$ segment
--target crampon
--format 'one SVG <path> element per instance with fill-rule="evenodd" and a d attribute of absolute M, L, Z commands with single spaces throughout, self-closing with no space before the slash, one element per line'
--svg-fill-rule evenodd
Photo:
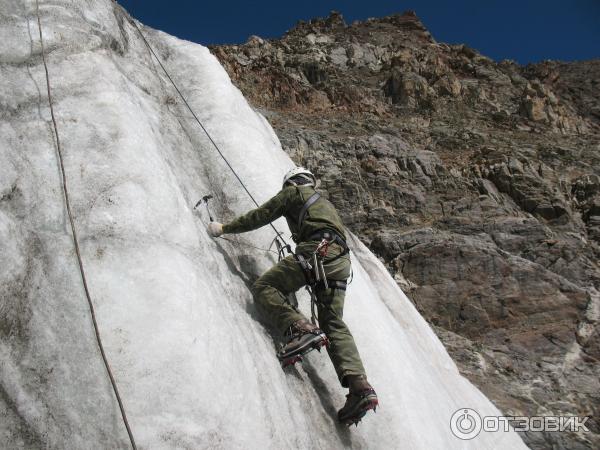
<path fill-rule="evenodd" d="M 314 331 L 294 336 L 290 340 L 287 345 L 282 348 L 277 354 L 277 356 L 283 368 L 293 365 L 297 362 L 302 362 L 304 355 L 313 350 L 317 350 L 320 352 L 322 347 L 329 347 L 329 341 L 325 334 L 320 329 L 315 329 Z"/>
<path fill-rule="evenodd" d="M 338 413 L 338 420 L 342 423 L 348 426 L 355 425 L 356 427 L 369 410 L 376 412 L 378 404 L 378 398 L 373 388 L 369 387 L 370 388 L 359 391 L 350 392 L 347 396 L 346 404 L 344 406 Z"/>

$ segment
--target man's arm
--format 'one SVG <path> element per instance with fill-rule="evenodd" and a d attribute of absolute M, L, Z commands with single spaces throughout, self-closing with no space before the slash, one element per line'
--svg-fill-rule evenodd
<path fill-rule="evenodd" d="M 223 233 L 241 233 L 251 231 L 261 227 L 275 220 L 283 215 L 286 211 L 289 197 L 294 188 L 292 187 L 286 187 L 275 196 L 259 207 L 235 219 L 227 224 L 223 225 Z"/>

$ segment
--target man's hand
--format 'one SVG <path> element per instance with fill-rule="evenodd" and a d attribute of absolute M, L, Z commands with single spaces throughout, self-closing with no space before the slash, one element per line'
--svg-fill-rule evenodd
<path fill-rule="evenodd" d="M 218 237 L 222 235 L 223 233 L 223 224 L 222 224 L 218 222 L 210 222 L 207 228 L 207 230 L 210 236 L 214 237 Z"/>

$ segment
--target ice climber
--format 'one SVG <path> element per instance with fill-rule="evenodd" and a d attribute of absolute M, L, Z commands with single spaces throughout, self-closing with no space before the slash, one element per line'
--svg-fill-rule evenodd
<path fill-rule="evenodd" d="M 208 227 L 209 234 L 214 237 L 230 233 L 243 233 L 262 227 L 282 216 L 286 219 L 296 246 L 295 254 L 283 259 L 254 282 L 252 291 L 256 303 L 266 317 L 286 338 L 286 343 L 277 355 L 284 366 L 302 360 L 302 355 L 325 345 L 342 386 L 349 388 L 346 403 L 338 412 L 339 421 L 348 425 L 359 422 L 368 410 L 377 408 L 378 401 L 375 391 L 367 380 L 366 373 L 353 338 L 347 326 L 342 319 L 345 295 L 346 283 L 351 271 L 351 264 L 342 221 L 332 204 L 315 191 L 316 179 L 310 171 L 300 166 L 291 170 L 284 176 L 282 188 L 279 193 L 261 206 L 224 225 L 217 222 L 211 222 Z M 287 295 L 308 284 L 312 286 L 316 297 L 317 315 L 320 328 L 312 323 L 286 300 Z"/>

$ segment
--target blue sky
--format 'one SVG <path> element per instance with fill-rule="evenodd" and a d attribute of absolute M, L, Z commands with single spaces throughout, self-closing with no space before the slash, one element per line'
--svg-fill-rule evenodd
<path fill-rule="evenodd" d="M 328 15 L 331 10 L 340 10 L 347 22 L 398 13 L 408 9 L 414 9 L 437 41 L 451 43 L 464 43 L 497 60 L 512 59 L 523 64 L 547 59 L 572 60 L 600 58 L 600 0 L 456 0 L 452 1 L 432 0 L 408 0 L 404 1 L 378 0 L 335 0 L 261 1 L 215 0 L 208 2 L 189 0 L 117 0 L 132 15 L 144 23 L 179 37 L 204 44 L 243 43 L 252 33 L 266 38 L 279 37 L 299 20 Z"/>

